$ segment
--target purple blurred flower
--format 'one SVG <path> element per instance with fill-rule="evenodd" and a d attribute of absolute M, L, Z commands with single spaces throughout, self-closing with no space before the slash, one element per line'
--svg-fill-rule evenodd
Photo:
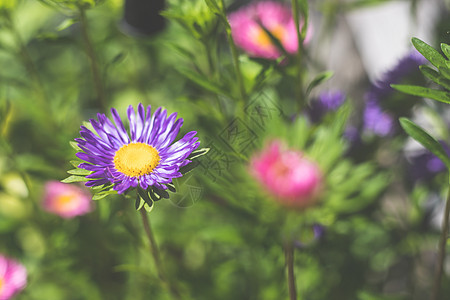
<path fill-rule="evenodd" d="M 383 74 L 381 78 L 374 83 L 365 95 L 366 106 L 364 110 L 363 119 L 363 130 L 383 137 L 391 134 L 395 131 L 397 122 L 396 120 L 399 115 L 403 115 L 413 102 L 404 104 L 398 101 L 387 101 L 387 98 L 394 94 L 394 89 L 389 85 L 403 82 L 412 78 L 414 74 L 419 74 L 419 65 L 426 63 L 426 59 L 416 50 L 413 50 L 403 58 L 390 70 Z"/>
<path fill-rule="evenodd" d="M 311 227 L 312 233 L 313 231 L 313 236 L 312 240 L 308 241 L 308 242 L 297 240 L 294 241 L 294 246 L 299 249 L 303 249 L 316 242 L 322 238 L 324 236 L 326 228 L 323 226 L 319 224 L 313 224 Z"/>
<path fill-rule="evenodd" d="M 387 112 L 382 110 L 381 106 L 375 101 L 370 101 L 366 103 L 366 106 L 363 113 L 363 130 L 367 132 L 367 131 L 382 137 L 390 135 L 393 131 L 394 127 L 394 117 Z"/>
<path fill-rule="evenodd" d="M 21 290 L 26 286 L 27 280 L 27 272 L 24 266 L 14 260 L 8 258 L 0 254 L 0 300 L 6 300 L 10 299 Z"/>
<path fill-rule="evenodd" d="M 436 156 L 428 150 L 424 148 L 424 150 L 410 158 L 410 162 L 411 164 L 409 173 L 413 181 L 426 181 L 431 179 L 437 174 L 445 171 L 446 167 L 444 163 Z M 447 143 L 443 141 L 439 141 L 443 147 L 448 156 L 450 156 L 450 147 Z"/>
<path fill-rule="evenodd" d="M 343 92 L 339 91 L 322 91 L 319 95 L 317 99 L 313 99 L 311 103 L 310 108 L 308 111 L 309 116 L 312 122 L 317 123 L 322 119 L 325 114 L 332 111 L 336 111 L 346 100 L 346 96 Z"/>

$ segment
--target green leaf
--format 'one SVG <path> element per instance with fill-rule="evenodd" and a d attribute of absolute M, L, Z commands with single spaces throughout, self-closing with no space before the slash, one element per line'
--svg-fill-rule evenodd
<path fill-rule="evenodd" d="M 450 80 L 450 68 L 446 67 L 439 67 L 439 73 L 445 77 L 446 79 Z"/>
<path fill-rule="evenodd" d="M 438 141 L 424 130 L 413 122 L 406 118 L 400 118 L 400 123 L 402 127 L 406 132 L 410 136 L 421 144 L 439 158 L 446 166 L 450 171 L 450 159 L 442 146 Z"/>
<path fill-rule="evenodd" d="M 441 48 L 442 52 L 446 55 L 449 60 L 450 58 L 450 46 L 448 44 L 442 43 L 441 44 Z"/>
<path fill-rule="evenodd" d="M 224 95 L 228 97 L 231 97 L 228 92 L 223 89 L 222 87 L 217 84 L 213 82 L 208 78 L 200 74 L 186 68 L 178 68 L 178 71 L 192 81 L 207 90 L 217 94 Z"/>
<path fill-rule="evenodd" d="M 419 68 L 424 75 L 436 83 L 449 90 L 450 90 L 450 80 L 443 76 L 438 72 L 428 66 L 424 65 L 421 65 Z"/>
<path fill-rule="evenodd" d="M 412 42 L 415 48 L 431 63 L 435 66 L 439 68 L 440 66 L 444 66 L 446 65 L 445 60 L 439 52 L 424 42 L 417 38 L 412 38 Z"/>
<path fill-rule="evenodd" d="M 85 170 L 86 169 L 75 168 L 77 169 L 68 170 L 67 173 L 75 175 L 82 175 L 84 176 L 89 175 L 93 173 L 93 171 Z"/>
<path fill-rule="evenodd" d="M 78 20 L 74 18 L 67 18 L 69 19 L 65 19 L 61 24 L 57 26 L 56 30 L 58 31 L 62 31 L 66 29 L 74 24 L 78 22 Z"/>
<path fill-rule="evenodd" d="M 90 180 L 88 179 L 83 176 L 72 175 L 60 181 L 63 183 L 67 183 L 82 182 Z"/>
<path fill-rule="evenodd" d="M 450 93 L 445 91 L 436 90 L 424 87 L 408 85 L 401 85 L 393 84 L 390 86 L 401 92 L 412 95 L 427 98 L 446 103 L 450 103 Z"/>
<path fill-rule="evenodd" d="M 308 86 L 306 92 L 307 95 L 310 95 L 309 94 L 313 88 L 319 85 L 329 79 L 333 76 L 333 72 L 331 71 L 327 71 L 317 75 L 311 82 Z"/>

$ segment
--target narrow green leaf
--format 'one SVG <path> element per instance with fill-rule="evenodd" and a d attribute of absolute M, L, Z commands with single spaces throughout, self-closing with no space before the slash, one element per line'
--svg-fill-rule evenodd
<path fill-rule="evenodd" d="M 327 71 L 317 75 L 311 82 L 308 86 L 306 92 L 307 95 L 310 95 L 309 94 L 313 88 L 317 86 L 331 78 L 333 76 L 333 72 L 331 71 Z"/>
<path fill-rule="evenodd" d="M 445 77 L 446 79 L 450 80 L 450 68 L 446 67 L 439 67 L 439 73 Z"/>
<path fill-rule="evenodd" d="M 449 90 L 450 90 L 450 80 L 449 80 L 443 76 L 438 72 L 428 66 L 424 65 L 421 65 L 419 68 L 424 75 L 436 83 Z"/>
<path fill-rule="evenodd" d="M 56 30 L 58 31 L 62 31 L 66 29 L 72 25 L 78 22 L 78 20 L 74 18 L 67 18 L 69 19 L 65 19 L 61 24 L 57 26 Z"/>
<path fill-rule="evenodd" d="M 445 60 L 439 52 L 429 45 L 417 38 L 412 38 L 412 42 L 415 48 L 431 63 L 435 66 L 439 68 L 441 66 L 445 66 Z"/>
<path fill-rule="evenodd" d="M 110 189 L 106 190 L 103 191 L 99 192 L 98 192 L 94 194 L 92 199 L 95 200 L 99 200 L 104 198 L 110 195 L 117 194 L 117 191 Z"/>
<path fill-rule="evenodd" d="M 90 180 L 88 179 L 87 179 L 83 176 L 72 175 L 60 181 L 63 183 L 67 183 L 82 182 Z"/>
<path fill-rule="evenodd" d="M 223 89 L 222 87 L 217 84 L 213 82 L 208 78 L 200 74 L 186 68 L 178 68 L 178 71 L 192 81 L 207 90 L 217 94 L 224 95 L 228 97 L 231 97 L 228 92 Z"/>
<path fill-rule="evenodd" d="M 446 165 L 448 170 L 450 170 L 450 159 L 442 146 L 438 141 L 424 130 L 413 122 L 406 118 L 400 118 L 399 120 L 402 127 L 406 132 L 410 136 L 421 144 L 435 155 Z"/>
<path fill-rule="evenodd" d="M 442 43 L 441 44 L 441 49 L 445 55 L 446 55 L 449 60 L 450 58 L 450 46 L 448 44 Z"/>
<path fill-rule="evenodd" d="M 427 98 L 446 103 L 450 103 L 450 93 L 445 91 L 436 90 L 424 87 L 408 85 L 401 85 L 393 84 L 390 86 L 401 92 L 412 95 Z"/>
<path fill-rule="evenodd" d="M 67 173 L 75 175 L 82 175 L 84 176 L 92 174 L 93 172 L 88 170 L 77 168 L 76 169 L 68 170 Z"/>

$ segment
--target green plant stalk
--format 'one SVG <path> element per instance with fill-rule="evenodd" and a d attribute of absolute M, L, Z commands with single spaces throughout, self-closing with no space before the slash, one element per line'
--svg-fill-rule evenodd
<path fill-rule="evenodd" d="M 237 81 L 239 89 L 240 95 L 240 101 L 243 105 L 242 104 L 242 109 L 245 104 L 246 100 L 246 93 L 243 79 L 242 74 L 240 67 L 239 58 L 238 52 L 231 33 L 231 28 L 226 18 L 225 5 L 224 0 L 221 0 L 223 18 L 226 23 L 225 25 L 226 27 L 226 31 L 228 43 L 231 51 L 234 69 L 235 69 Z"/>
<path fill-rule="evenodd" d="M 86 13 L 85 9 L 81 5 L 79 8 L 79 13 L 81 28 L 82 37 L 84 42 L 86 52 L 89 59 L 92 73 L 93 77 L 95 90 L 96 90 L 98 105 L 102 111 L 106 111 L 106 102 L 105 91 L 103 85 L 99 64 L 94 50 L 93 44 L 90 38 L 88 28 Z"/>
<path fill-rule="evenodd" d="M 292 300 L 297 300 L 296 286 L 295 282 L 294 263 L 294 251 L 293 246 L 291 242 L 287 242 L 285 245 L 285 259 L 287 270 L 287 275 L 289 294 L 289 299 Z"/>
<path fill-rule="evenodd" d="M 151 228 L 150 223 L 148 220 L 147 214 L 144 208 L 141 208 L 140 211 L 141 216 L 145 232 L 150 244 L 151 252 L 159 278 L 162 284 L 170 293 L 173 299 L 181 299 L 180 294 L 175 285 L 171 283 L 168 279 L 166 275 L 162 264 L 158 247 Z"/>
<path fill-rule="evenodd" d="M 304 93 L 303 88 L 302 64 L 302 51 L 303 41 L 300 30 L 300 22 L 299 15 L 298 0 L 291 0 L 291 4 L 292 8 L 294 21 L 296 28 L 297 38 L 298 44 L 297 46 L 298 48 L 296 57 L 297 69 L 296 77 L 297 81 L 295 86 L 296 100 L 298 101 L 299 109 L 300 113 L 305 105 Z"/>
<path fill-rule="evenodd" d="M 433 285 L 432 294 L 430 300 L 437 300 L 439 296 L 439 292 L 441 283 L 445 258 L 446 245 L 448 237 L 449 227 L 450 202 L 450 181 L 449 183 L 449 188 L 446 201 L 442 226 L 442 230 L 440 238 L 438 254 L 437 267 L 435 272 L 435 276 Z"/>

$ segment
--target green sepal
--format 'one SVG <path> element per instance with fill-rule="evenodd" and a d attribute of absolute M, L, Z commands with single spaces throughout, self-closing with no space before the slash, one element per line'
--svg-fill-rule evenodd
<path fill-rule="evenodd" d="M 170 197 L 168 192 L 165 190 L 160 189 L 153 187 L 152 190 L 154 193 L 160 197 L 160 199 L 163 198 L 168 199 Z"/>
<path fill-rule="evenodd" d="M 67 171 L 67 173 L 74 175 L 78 175 L 85 176 L 89 175 L 93 173 L 93 171 L 91 171 L 79 168 L 75 168 L 77 169 L 72 169 Z"/>
<path fill-rule="evenodd" d="M 412 38 L 412 42 L 415 48 L 432 64 L 436 67 L 438 68 L 446 65 L 446 61 L 440 53 L 435 49 L 429 45 L 417 38 Z"/>
<path fill-rule="evenodd" d="M 179 171 L 182 175 L 184 175 L 188 173 L 198 166 L 201 163 L 198 161 L 193 161 L 188 164 L 180 168 Z"/>
<path fill-rule="evenodd" d="M 138 185 L 137 189 L 138 193 L 138 197 L 142 199 L 145 202 L 151 204 L 149 205 L 153 205 L 153 202 L 149 195 L 148 189 L 146 190 L 143 189 Z"/>
<path fill-rule="evenodd" d="M 193 160 L 208 153 L 210 149 L 211 148 L 203 148 L 195 150 L 186 158 L 189 160 Z"/>
<path fill-rule="evenodd" d="M 135 203 L 135 207 L 138 212 L 143 206 L 144 206 L 145 202 L 139 195 L 140 194 L 137 194 Z"/>
<path fill-rule="evenodd" d="M 73 167 L 78 168 L 78 166 L 82 163 L 84 162 L 80 160 L 71 160 L 70 163 Z"/>
<path fill-rule="evenodd" d="M 450 90 L 450 80 L 448 79 L 444 76 L 430 67 L 426 65 L 422 65 L 419 67 L 421 71 L 426 77 L 430 79 L 434 82 L 440 85 L 445 88 L 445 89 Z"/>
<path fill-rule="evenodd" d="M 445 103 L 450 103 L 450 93 L 445 91 L 436 90 L 424 87 L 419 86 L 407 85 L 401 85 L 393 84 L 390 86 L 401 92 L 415 96 L 417 96 L 431 99 Z"/>
<path fill-rule="evenodd" d="M 77 152 L 81 152 L 82 150 L 75 141 L 70 141 L 69 143 L 71 147 L 77 151 Z"/>
<path fill-rule="evenodd" d="M 69 183 L 82 182 L 89 181 L 89 179 L 84 176 L 72 175 L 60 181 L 63 183 Z"/>
<path fill-rule="evenodd" d="M 99 200 L 104 198 L 108 196 L 113 194 L 117 194 L 117 191 L 113 190 L 114 189 L 110 189 L 108 190 L 104 190 L 94 194 L 92 200 Z"/>
<path fill-rule="evenodd" d="M 144 206 L 143 206 L 145 210 L 149 213 L 153 210 L 154 207 L 153 202 L 150 206 L 148 203 L 145 203 Z"/>
<path fill-rule="evenodd" d="M 450 158 L 449 158 L 441 144 L 433 137 L 423 129 L 413 122 L 406 118 L 400 118 L 399 120 L 402 127 L 406 132 L 410 136 L 421 144 L 439 158 L 446 166 L 449 171 L 450 169 Z"/>
<path fill-rule="evenodd" d="M 173 183 L 170 183 L 166 184 L 166 185 L 171 192 L 176 193 L 176 188 L 174 184 Z"/>
<path fill-rule="evenodd" d="M 325 71 L 327 72 L 323 72 L 317 75 L 316 76 L 311 82 L 308 86 L 306 90 L 306 95 L 310 95 L 309 94 L 313 88 L 317 86 L 331 78 L 333 76 L 333 72 L 331 71 Z"/>
<path fill-rule="evenodd" d="M 450 80 L 450 68 L 446 67 L 439 67 L 439 73 L 444 77 L 449 80 Z"/>

